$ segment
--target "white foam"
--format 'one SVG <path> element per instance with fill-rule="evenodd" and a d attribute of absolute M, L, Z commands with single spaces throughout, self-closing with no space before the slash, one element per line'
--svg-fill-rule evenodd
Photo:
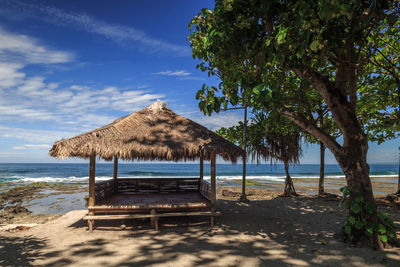
<path fill-rule="evenodd" d="M 22 178 L 16 181 L 18 182 L 31 183 L 37 182 L 56 183 L 85 183 L 89 180 L 87 176 L 85 177 L 79 177 L 72 176 L 68 177 L 47 177 L 27 178 Z M 113 178 L 110 176 L 100 176 L 95 178 L 98 181 L 108 180 Z"/>
<path fill-rule="evenodd" d="M 59 183 L 88 183 L 88 176 L 80 177 L 73 176 L 67 177 L 30 177 L 12 176 L 12 182 L 32 183 L 36 182 Z M 286 176 L 282 175 L 260 176 L 246 176 L 246 179 L 250 179 L 270 181 L 285 181 Z M 130 176 L 118 177 L 121 178 L 143 178 L 141 179 L 150 178 L 198 178 L 198 176 L 188 176 L 158 176 L 154 177 L 144 176 Z M 224 175 L 218 176 L 217 174 L 217 179 L 226 180 L 235 180 L 242 179 L 242 175 Z M 303 176 L 290 176 L 294 179 L 319 179 L 319 176 L 305 175 Z M 371 175 L 370 178 L 394 178 L 398 177 L 397 173 L 396 175 Z M 101 181 L 108 180 L 114 178 L 111 176 L 96 176 L 95 181 Z M 326 175 L 325 178 L 336 179 L 343 179 L 346 177 L 343 175 Z M 204 176 L 204 179 L 209 180 L 211 176 Z"/>

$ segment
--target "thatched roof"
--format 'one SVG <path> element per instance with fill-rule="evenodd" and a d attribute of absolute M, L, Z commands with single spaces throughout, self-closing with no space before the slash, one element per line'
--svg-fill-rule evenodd
<path fill-rule="evenodd" d="M 67 139 L 65 139 L 55 142 L 49 153 L 52 157 L 63 158 L 73 157 L 88 158 L 93 154 L 106 160 L 112 160 L 114 156 L 126 160 L 162 160 L 169 161 L 194 160 L 200 157 L 200 153 L 203 152 L 205 160 L 210 160 L 211 151 L 214 151 L 224 159 L 236 162 L 237 158 L 242 156 L 244 152 L 242 149 L 195 122 L 176 114 L 167 107 L 165 103 L 158 101 L 150 106 L 142 110 L 118 119 L 110 124 L 86 133 Z"/>

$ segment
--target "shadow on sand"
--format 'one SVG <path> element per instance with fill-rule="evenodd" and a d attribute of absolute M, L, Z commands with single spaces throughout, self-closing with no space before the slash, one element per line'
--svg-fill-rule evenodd
<path fill-rule="evenodd" d="M 96 222 L 97 228 L 93 233 L 87 232 L 85 221 L 78 220 L 64 230 L 75 235 L 80 235 L 80 239 L 70 241 L 62 240 L 64 249 L 46 248 L 43 242 L 35 239 L 19 240 L 2 240 L 3 246 L 15 246 L 15 256 L 22 254 L 21 258 L 10 260 L 3 260 L 8 255 L 1 255 L 3 265 L 27 262 L 37 257 L 41 258 L 35 263 L 56 266 L 79 265 L 92 266 L 147 266 L 151 265 L 186 266 L 301 266 L 363 266 L 367 265 L 386 266 L 400 266 L 400 250 L 374 251 L 368 248 L 355 248 L 341 242 L 335 231 L 339 231 L 342 212 L 337 206 L 337 202 L 299 197 L 300 198 L 283 198 L 264 201 L 253 201 L 249 204 L 242 204 L 234 201 L 218 200 L 218 208 L 223 214 L 215 228 L 210 229 L 208 219 L 202 218 L 163 218 L 160 222 L 160 231 L 151 230 L 149 221 L 136 220 L 132 221 Z M 120 230 L 121 223 L 127 226 L 125 230 Z M 41 254 L 33 251 L 41 250 Z"/>
<path fill-rule="evenodd" d="M 0 266 L 33 266 L 32 263 L 35 260 L 41 258 L 40 251 L 46 244 L 45 240 L 32 237 L 22 237 L 24 238 L 16 237 L 12 237 L 0 236 Z"/>

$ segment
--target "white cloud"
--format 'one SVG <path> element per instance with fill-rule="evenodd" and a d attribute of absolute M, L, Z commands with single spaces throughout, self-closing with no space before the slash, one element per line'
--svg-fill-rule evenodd
<path fill-rule="evenodd" d="M 157 75 L 174 76 L 186 76 L 190 75 L 190 73 L 184 70 L 178 70 L 174 71 L 169 70 L 165 71 L 155 73 L 153 73 Z"/>
<path fill-rule="evenodd" d="M 180 80 L 193 80 L 204 81 L 205 79 L 200 77 L 186 76 L 185 77 L 181 77 Z"/>
<path fill-rule="evenodd" d="M 19 70 L 24 66 L 20 64 L 0 62 L 0 89 L 5 88 L 16 86 L 22 82 L 26 75 L 22 72 Z"/>
<path fill-rule="evenodd" d="M 30 76 L 25 73 L 24 67 L 31 64 L 45 64 L 67 62 L 73 58 L 67 53 L 46 48 L 42 45 L 37 45 L 41 42 L 30 38 L 7 32 L 0 28 L 0 52 L 3 57 L 0 61 L 0 123 L 16 123 L 21 122 L 32 125 L 50 125 L 54 128 L 76 130 L 82 132 L 111 122 L 116 117 L 108 115 L 113 111 L 133 112 L 149 105 L 154 101 L 165 96 L 160 94 L 152 94 L 147 90 L 123 90 L 114 86 L 99 88 L 91 86 L 75 84 L 66 87 L 54 82 L 48 82 L 44 76 Z M 29 142 L 39 142 L 41 133 L 33 138 L 22 131 L 16 131 L 12 134 L 5 129 L 1 137 L 15 138 Z M 14 58 L 20 58 L 20 63 L 13 63 Z M 18 145 L 16 149 L 27 149 L 27 147 Z M 12 57 L 4 56 L 12 53 Z M 32 129 L 27 131 L 32 134 Z M 47 136 L 47 131 L 42 133 Z M 7 40 L 2 44 L 1 40 Z"/>
<path fill-rule="evenodd" d="M 17 127 L 4 126 L 0 125 L 0 137 L 5 138 L 16 139 L 31 143 L 52 144 L 56 141 L 62 138 L 71 137 L 77 134 L 79 132 L 63 131 L 46 130 L 34 129 L 29 129 Z"/>
<path fill-rule="evenodd" d="M 20 86 L 20 90 L 28 93 L 44 86 L 43 82 L 43 78 L 35 77 L 27 80 L 26 75 L 22 70 L 27 64 L 47 64 L 66 63 L 71 61 L 75 58 L 72 53 L 61 51 L 45 46 L 41 42 L 34 38 L 9 32 L 0 27 L 0 90 Z M 48 85 L 51 89 L 55 89 L 58 85 L 53 82 Z"/>
<path fill-rule="evenodd" d="M 0 120 L 7 121 L 15 121 L 16 119 L 22 121 L 28 119 L 33 119 L 36 121 L 43 121 L 55 119 L 55 117 L 51 114 L 44 110 L 37 109 L 17 106 L 13 104 L 7 104 L 3 103 L 3 105 L 0 101 L 0 114 L 2 117 Z"/>
<path fill-rule="evenodd" d="M 13 149 L 18 150 L 38 150 L 47 149 L 47 150 L 51 148 L 51 145 L 47 144 L 26 144 L 22 146 L 14 146 Z"/>
<path fill-rule="evenodd" d="M 36 39 L 29 37 L 8 32 L 0 27 L 0 139 L 5 144 L 9 144 L 7 151 L 1 151 L 5 156 L 0 155 L 2 161 L 13 161 L 19 158 L 6 157 L 11 155 L 20 156 L 35 155 L 33 159 L 38 159 L 37 155 L 41 154 L 41 158 L 48 158 L 44 151 L 51 148 L 51 144 L 62 138 L 67 138 L 110 123 L 115 119 L 115 115 L 109 113 L 134 112 L 149 105 L 154 101 L 165 96 L 161 94 L 153 94 L 143 87 L 137 90 L 124 90 L 115 86 L 99 87 L 76 84 L 66 86 L 58 83 L 47 81 L 46 77 L 41 75 L 31 76 L 26 73 L 25 67 L 34 64 L 50 64 L 67 63 L 75 57 L 70 53 L 49 48 Z M 6 122 L 9 125 L 24 125 L 19 127 L 5 126 Z M 10 148 L 15 151 L 22 151 L 17 153 L 11 152 Z"/>
<path fill-rule="evenodd" d="M 74 90 L 70 88 L 57 88 L 53 83 L 47 83 L 43 77 L 34 77 L 23 80 L 17 90 L 10 88 L 0 91 L 0 121 L 24 121 L 29 120 L 30 123 L 41 121 L 52 121 L 61 125 L 68 125 L 77 126 L 85 125 L 88 127 L 97 127 L 111 122 L 115 117 L 109 115 L 110 110 L 121 111 L 130 113 L 147 106 L 158 99 L 163 98 L 165 95 L 157 94 L 152 94 L 146 91 L 138 90 L 123 91 L 116 87 L 106 87 L 102 89 L 93 88 L 81 91 Z"/>
<path fill-rule="evenodd" d="M 74 58 L 74 54 L 63 51 L 56 50 L 48 47 L 42 44 L 34 38 L 28 36 L 15 34 L 11 33 L 0 27 L 0 61 L 6 62 L 10 63 L 11 62 L 22 64 L 41 64 L 39 63 L 46 64 L 63 63 L 72 61 Z"/>
<path fill-rule="evenodd" d="M 8 1 L 0 1 L 3 5 L 3 9 L 7 8 L 21 18 L 28 17 L 33 17 L 40 20 L 59 25 L 68 26 L 105 37 L 116 42 L 137 42 L 141 44 L 145 47 L 151 48 L 151 51 L 160 51 L 171 52 L 179 56 L 186 56 L 191 54 L 190 48 L 186 46 L 172 44 L 166 41 L 149 36 L 148 34 L 135 28 L 122 25 L 107 23 L 87 14 L 70 12 L 54 7 L 38 3 L 37 2 L 33 4 L 16 0 L 12 1 L 6 0 Z"/>
<path fill-rule="evenodd" d="M 76 85 L 72 85 L 71 87 L 70 85 L 70 89 L 78 91 L 82 91 L 91 89 L 91 87 L 87 86 Z"/>
<path fill-rule="evenodd" d="M 214 131 L 217 130 L 222 127 L 229 127 L 235 125 L 237 125 L 239 121 L 243 121 L 243 116 L 242 114 L 234 113 L 221 113 L 213 114 L 210 116 L 203 115 L 199 115 L 200 112 L 196 113 L 188 117 L 200 124 L 203 125 L 209 129 Z"/>

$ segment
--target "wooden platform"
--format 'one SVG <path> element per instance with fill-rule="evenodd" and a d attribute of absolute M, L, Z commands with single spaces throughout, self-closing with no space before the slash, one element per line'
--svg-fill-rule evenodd
<path fill-rule="evenodd" d="M 167 210 L 177 210 L 211 208 L 211 204 L 209 200 L 204 197 L 199 191 L 195 192 L 178 192 L 156 193 L 145 193 L 141 194 L 125 193 L 119 193 L 113 194 L 99 201 L 93 206 L 88 207 L 89 211 L 103 212 L 111 212 L 140 211 L 150 210 L 154 209 L 158 211 Z"/>
<path fill-rule="evenodd" d="M 195 216 L 210 216 L 211 224 L 213 227 L 215 218 L 221 214 L 215 210 L 215 188 L 204 180 L 199 178 L 119 178 L 100 182 L 89 186 L 89 199 L 88 216 L 84 217 L 88 221 L 89 231 L 93 232 L 95 220 L 106 220 L 151 218 L 151 225 L 158 229 L 158 219 L 164 217 Z"/>

